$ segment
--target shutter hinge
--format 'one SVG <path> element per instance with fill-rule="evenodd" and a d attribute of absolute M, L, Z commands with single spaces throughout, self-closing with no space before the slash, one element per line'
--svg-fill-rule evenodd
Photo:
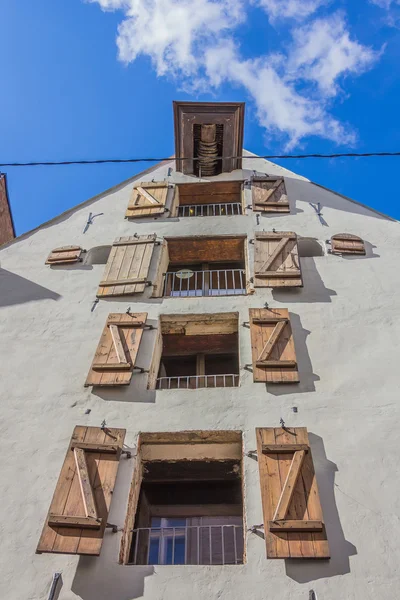
<path fill-rule="evenodd" d="M 253 210 L 253 206 L 251 205 L 247 205 L 246 208 L 250 210 Z"/>
<path fill-rule="evenodd" d="M 255 239 L 254 241 L 254 239 L 250 239 L 249 242 L 249 244 L 254 244 Z"/>
<path fill-rule="evenodd" d="M 144 323 L 143 325 L 143 329 L 152 330 L 157 329 L 156 327 L 150 324 Z"/>
<path fill-rule="evenodd" d="M 245 321 L 242 323 L 242 327 L 250 328 L 250 323 L 249 321 Z"/>
<path fill-rule="evenodd" d="M 247 457 L 252 458 L 255 456 L 257 456 L 257 450 L 251 450 L 250 452 L 249 450 L 246 454 Z"/>
<path fill-rule="evenodd" d="M 126 455 L 126 458 L 129 459 L 132 457 L 132 454 L 130 450 L 126 450 L 122 449 L 121 451 L 121 455 Z"/>
<path fill-rule="evenodd" d="M 256 533 L 260 529 L 264 529 L 264 524 L 261 524 L 257 525 L 252 525 L 248 530 L 249 532 Z"/>
<path fill-rule="evenodd" d="M 107 523 L 105 528 L 107 529 L 111 529 L 113 534 L 118 532 L 118 526 L 114 524 L 108 523 Z"/>
<path fill-rule="evenodd" d="M 134 365 L 133 370 L 139 370 L 140 373 L 149 373 L 149 371 L 150 370 L 146 369 L 136 366 L 135 367 Z"/>

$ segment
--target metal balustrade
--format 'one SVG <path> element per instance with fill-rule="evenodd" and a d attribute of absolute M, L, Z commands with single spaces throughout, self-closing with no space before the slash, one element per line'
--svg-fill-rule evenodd
<path fill-rule="evenodd" d="M 220 203 L 218 204 L 207 204 L 191 205 L 179 206 L 178 217 L 218 216 L 227 216 L 242 215 L 242 207 L 241 203 Z"/>
<path fill-rule="evenodd" d="M 157 380 L 157 389 L 191 389 L 206 388 L 229 387 L 238 387 L 239 383 L 239 374 L 219 374 L 217 375 L 200 375 L 186 376 L 164 377 L 159 377 Z"/>
<path fill-rule="evenodd" d="M 246 294 L 246 273 L 244 269 L 211 270 L 195 271 L 188 269 L 185 273 L 189 274 L 189 276 L 182 277 L 181 272 L 168 272 L 165 274 L 164 289 L 164 296 L 183 297 L 217 296 L 228 295 L 242 295 Z"/>
<path fill-rule="evenodd" d="M 228 565 L 243 564 L 243 526 L 228 524 L 222 525 L 208 525 L 140 528 L 133 530 L 133 540 L 131 564 L 140 565 L 156 564 L 161 565 Z"/>

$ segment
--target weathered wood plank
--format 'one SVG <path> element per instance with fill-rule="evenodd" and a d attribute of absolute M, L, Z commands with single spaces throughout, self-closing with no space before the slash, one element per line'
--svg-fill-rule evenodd
<path fill-rule="evenodd" d="M 85 516 L 95 519 L 97 518 L 97 512 L 94 500 L 93 491 L 91 487 L 85 453 L 84 449 L 78 448 L 74 448 L 75 462 L 76 462 L 77 470 L 83 501 L 85 512 Z"/>
<path fill-rule="evenodd" d="M 305 450 L 295 451 L 286 480 L 283 487 L 279 501 L 274 514 L 273 520 L 282 520 L 286 518 L 288 508 L 293 496 L 295 486 L 297 482 L 305 456 Z"/>
<path fill-rule="evenodd" d="M 309 450 L 309 446 L 306 444 L 291 444 L 262 444 L 262 452 L 265 453 L 279 454 L 288 453 L 292 454 L 297 451 L 304 451 L 307 453 Z"/>
<path fill-rule="evenodd" d="M 100 529 L 102 525 L 102 519 L 100 518 L 95 519 L 90 517 L 77 517 L 62 515 L 56 515 L 50 514 L 48 521 L 48 525 L 51 527 L 64 527 L 92 529 Z"/>
<path fill-rule="evenodd" d="M 287 520 L 277 521 L 271 520 L 268 524 L 269 531 L 274 532 L 280 532 L 284 531 L 291 532 L 318 532 L 323 530 L 323 526 L 322 521 L 316 521 L 302 520 L 304 521 L 296 520 Z"/>

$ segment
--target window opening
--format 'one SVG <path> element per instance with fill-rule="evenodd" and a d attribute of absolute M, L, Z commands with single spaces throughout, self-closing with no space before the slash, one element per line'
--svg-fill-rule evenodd
<path fill-rule="evenodd" d="M 244 238 L 229 239 L 217 238 L 194 239 L 190 238 L 182 239 L 168 240 L 169 258 L 169 265 L 165 274 L 163 295 L 167 297 L 191 297 L 237 295 L 246 295 L 246 276 Z M 226 256 L 226 260 L 220 261 Z"/>
<path fill-rule="evenodd" d="M 141 445 L 143 475 L 129 553 L 129 563 L 139 565 L 227 565 L 242 564 L 244 548 L 243 535 L 243 504 L 242 491 L 241 442 L 212 444 L 204 443 L 176 444 Z"/>
<path fill-rule="evenodd" d="M 184 217 L 230 216 L 234 216 L 243 214 L 243 196 L 242 191 L 243 185 L 243 181 L 231 181 L 227 182 L 220 182 L 189 184 L 179 184 L 179 198 L 178 217 Z"/>
<path fill-rule="evenodd" d="M 309 257 L 324 256 L 324 248 L 318 240 L 314 238 L 300 238 L 300 236 L 297 240 L 298 246 L 298 252 L 300 257 Z"/>
<path fill-rule="evenodd" d="M 198 321 L 193 320 L 185 325 L 185 315 L 182 315 L 182 325 L 180 320 L 172 321 L 162 321 L 169 316 L 164 314 L 161 319 L 161 333 L 162 337 L 157 382 L 157 389 L 189 389 L 227 387 L 237 387 L 239 383 L 239 355 L 238 332 L 238 319 L 236 313 L 228 313 L 221 315 L 207 315 L 207 321 L 202 320 L 205 315 L 198 315 Z M 225 319 L 221 320 L 222 315 Z"/>
<path fill-rule="evenodd" d="M 100 246 L 89 249 L 84 260 L 84 265 L 106 264 L 108 260 L 111 251 L 112 245 L 107 245 L 105 246 Z"/>

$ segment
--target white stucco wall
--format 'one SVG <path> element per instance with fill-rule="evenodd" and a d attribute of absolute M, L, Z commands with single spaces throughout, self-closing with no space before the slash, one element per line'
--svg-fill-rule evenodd
<path fill-rule="evenodd" d="M 247 171 L 237 171 L 220 178 L 249 178 L 253 169 L 271 174 L 285 174 L 292 214 L 261 216 L 259 226 L 251 210 L 246 216 L 128 221 L 123 218 L 132 187 L 131 181 L 24 236 L 0 251 L 0 360 L 1 394 L 0 442 L 2 482 L 1 500 L 0 597 L 9 600 L 46 600 L 54 571 L 62 571 L 63 583 L 58 600 L 166 600 L 193 599 L 307 600 L 310 588 L 316 591 L 318 600 L 398 598 L 400 551 L 400 495 L 398 450 L 399 404 L 398 400 L 400 252 L 399 224 L 265 161 L 244 160 Z M 255 426 L 278 426 L 281 416 L 288 426 L 308 427 L 332 558 L 329 562 L 266 560 L 265 542 L 253 533 L 247 533 L 247 561 L 245 565 L 220 567 L 120 566 L 118 562 L 120 535 L 107 532 L 100 558 L 34 554 L 72 431 L 76 424 L 99 426 L 104 418 L 109 426 L 127 428 L 126 444 L 134 448 L 139 431 L 171 431 L 187 429 L 242 429 L 246 451 L 255 449 Z M 190 391 L 147 391 L 145 375 L 135 375 L 131 385 L 124 389 L 93 390 L 82 387 L 109 311 L 148 311 L 150 323 L 155 323 L 160 313 L 240 311 L 240 322 L 248 321 L 248 307 L 262 307 L 266 301 L 272 306 L 290 309 L 301 380 L 298 386 L 282 386 L 272 391 L 252 382 L 252 374 L 242 368 L 239 388 Z M 354 232 L 367 241 L 367 257 L 327 256 L 301 259 L 305 288 L 294 291 L 257 290 L 254 296 L 154 300 L 136 297 L 100 301 L 94 313 L 91 309 L 104 266 L 74 265 L 54 270 L 43 264 L 51 248 L 75 243 L 86 248 L 112 243 L 117 236 L 156 232 L 160 236 L 230 233 L 244 233 L 253 239 L 255 230 L 289 230 L 324 241 L 337 232 Z M 244 456 L 246 525 L 263 522 L 257 461 Z M 133 461 L 121 460 L 109 521 L 123 526 Z M 240 327 L 240 366 L 251 362 L 250 332 Z M 145 333 L 137 364 L 150 364 L 153 332 Z M 321 202 L 326 226 L 322 225 L 309 202 Z M 82 234 L 89 212 L 105 214 L 96 218 L 86 234 Z M 164 179 L 169 164 L 143 178 Z M 173 172 L 171 182 L 189 179 Z M 250 191 L 246 190 L 246 204 L 251 204 Z M 157 264 L 153 259 L 150 279 Z M 254 246 L 249 245 L 251 264 Z"/>

